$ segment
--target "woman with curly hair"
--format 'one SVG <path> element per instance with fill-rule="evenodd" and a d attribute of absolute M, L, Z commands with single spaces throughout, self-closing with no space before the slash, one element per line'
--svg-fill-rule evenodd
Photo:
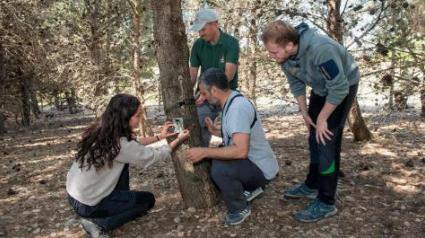
<path fill-rule="evenodd" d="M 68 195 L 68 200 L 77 214 L 81 217 L 80 221 L 84 229 L 93 237 L 111 237 L 109 231 L 118 227 L 142 215 L 154 206 L 155 198 L 152 193 L 143 191 L 129 191 L 129 164 L 139 165 L 145 168 L 159 161 L 171 158 L 171 153 L 178 145 L 189 137 L 189 131 L 185 130 L 178 134 L 177 138 L 170 143 L 156 148 L 145 146 L 177 134 L 168 131 L 173 125 L 172 121 L 165 123 L 160 134 L 156 136 L 144 138 L 137 138 L 133 130 L 138 127 L 142 110 L 141 103 L 137 97 L 126 94 L 117 94 L 111 99 L 102 115 L 96 122 L 89 126 L 83 134 L 82 139 L 78 144 L 78 153 L 67 176 L 66 188 Z"/>

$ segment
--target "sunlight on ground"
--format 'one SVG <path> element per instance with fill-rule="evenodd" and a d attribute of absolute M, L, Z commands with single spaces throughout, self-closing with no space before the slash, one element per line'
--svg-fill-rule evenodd
<path fill-rule="evenodd" d="M 59 153 L 61 154 L 56 153 L 52 153 L 52 155 L 42 155 L 38 156 L 33 159 L 29 159 L 24 162 L 20 162 L 23 164 L 32 164 L 50 162 L 60 161 L 66 158 L 72 159 L 70 158 L 74 156 L 74 151 L 71 151 L 67 153 Z M 56 163 L 54 169 L 56 169 L 63 165 L 61 164 Z"/>
<path fill-rule="evenodd" d="M 388 148 L 383 148 L 381 144 L 376 144 L 368 143 L 360 150 L 360 154 L 375 154 L 377 153 L 383 155 L 387 157 L 396 158 L 397 156 L 397 154 L 393 152 Z"/>
<path fill-rule="evenodd" d="M 181 196 L 180 192 L 177 191 L 173 193 L 169 193 L 162 195 L 158 197 L 156 197 L 156 201 L 158 202 L 162 202 L 169 201 L 169 199 L 176 200 L 176 201 L 181 200 Z"/>

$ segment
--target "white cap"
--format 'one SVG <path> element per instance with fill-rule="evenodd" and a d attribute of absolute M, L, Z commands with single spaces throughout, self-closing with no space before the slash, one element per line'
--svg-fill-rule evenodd
<path fill-rule="evenodd" d="M 194 32 L 198 32 L 203 29 L 206 23 L 208 23 L 215 22 L 219 20 L 219 18 L 216 12 L 210 9 L 203 9 L 199 11 L 199 12 L 196 16 L 194 23 L 190 29 L 189 30 L 189 31 Z"/>

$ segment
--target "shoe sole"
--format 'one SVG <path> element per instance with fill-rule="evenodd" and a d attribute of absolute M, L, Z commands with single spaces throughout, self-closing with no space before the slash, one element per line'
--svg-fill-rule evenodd
<path fill-rule="evenodd" d="M 249 202 L 262 195 L 264 191 L 263 190 L 261 187 L 257 189 L 253 191 L 253 192 L 246 200 Z"/>
<path fill-rule="evenodd" d="M 285 194 L 284 192 L 284 197 L 291 198 L 304 198 L 315 199 L 317 198 L 317 194 L 313 196 L 313 195 L 297 196 L 298 195 Z"/>
<path fill-rule="evenodd" d="M 336 207 L 335 210 L 331 212 L 326 214 L 324 217 L 310 220 L 307 220 L 300 218 L 296 216 L 295 217 L 297 220 L 305 223 L 309 223 L 314 222 L 330 217 L 334 215 L 338 212 L 338 210 Z"/>
<path fill-rule="evenodd" d="M 251 214 L 251 209 L 248 214 L 240 221 L 236 223 L 231 223 L 225 222 L 225 227 L 231 226 L 238 225 L 240 224 L 248 218 Z"/>

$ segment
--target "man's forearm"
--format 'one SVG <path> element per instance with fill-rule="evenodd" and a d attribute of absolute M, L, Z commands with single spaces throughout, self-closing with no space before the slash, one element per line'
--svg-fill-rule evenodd
<path fill-rule="evenodd" d="M 324 106 L 318 116 L 318 120 L 322 120 L 326 121 L 336 108 L 339 105 L 336 105 L 332 104 L 327 101 L 326 101 Z"/>
<path fill-rule="evenodd" d="M 194 87 L 196 84 L 197 78 L 198 76 L 198 72 L 199 68 L 191 67 L 190 68 L 190 75 L 192 83 L 192 87 Z"/>
<path fill-rule="evenodd" d="M 233 63 L 226 63 L 225 68 L 225 74 L 229 82 L 231 82 L 233 80 L 237 70 L 237 65 Z"/>
<path fill-rule="evenodd" d="M 307 105 L 306 101 L 306 97 L 305 95 L 301 95 L 296 98 L 296 99 L 298 103 L 299 107 L 300 110 L 302 115 L 304 116 L 308 115 Z"/>
<path fill-rule="evenodd" d="M 231 145 L 233 146 L 229 146 L 218 148 L 205 148 L 207 156 L 207 158 L 211 158 L 224 160 L 243 159 L 247 158 L 247 153 L 240 149 L 235 146 Z"/>

